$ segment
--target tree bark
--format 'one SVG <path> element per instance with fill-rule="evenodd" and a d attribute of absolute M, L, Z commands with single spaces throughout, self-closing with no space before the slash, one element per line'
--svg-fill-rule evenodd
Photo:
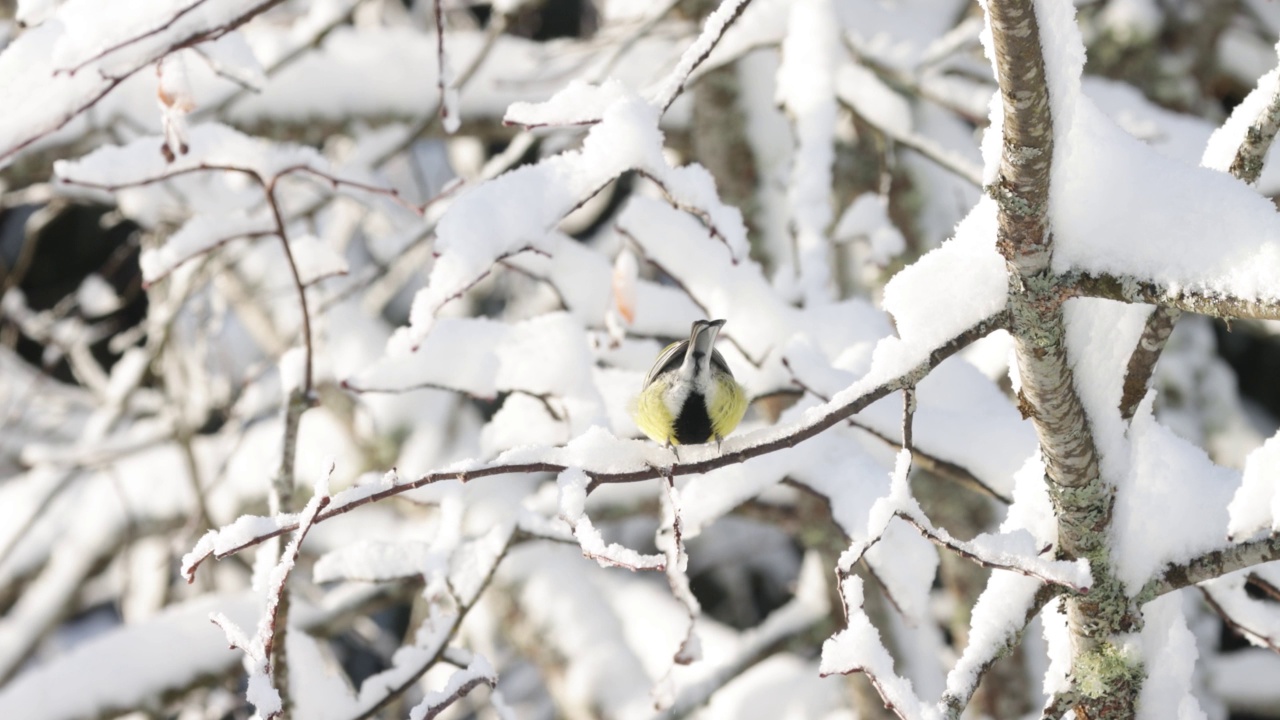
<path fill-rule="evenodd" d="M 1113 490 L 1100 474 L 1098 456 L 1086 413 L 1076 390 L 1066 347 L 1062 303 L 1066 297 L 1051 270 L 1052 236 L 1048 214 L 1053 141 L 1053 120 L 1039 27 L 1032 0 L 989 0 L 987 10 L 993 38 L 996 70 L 1003 103 L 1003 149 L 998 177 L 987 189 L 998 204 L 997 247 L 1008 263 L 1010 323 L 1022 385 L 1019 402 L 1024 414 L 1034 422 L 1046 470 L 1045 479 L 1058 522 L 1058 557 L 1088 559 L 1095 582 L 1087 596 L 1069 596 L 1066 607 L 1073 638 L 1072 676 L 1078 691 L 1077 711 L 1094 720 L 1133 717 L 1144 673 L 1140 658 L 1130 657 L 1112 637 L 1138 627 L 1135 609 L 1112 570 L 1107 534 L 1112 517 Z"/>

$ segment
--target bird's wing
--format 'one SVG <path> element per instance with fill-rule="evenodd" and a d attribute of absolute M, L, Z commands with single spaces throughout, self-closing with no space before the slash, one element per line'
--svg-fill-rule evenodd
<path fill-rule="evenodd" d="M 733 378 L 733 374 L 730 369 L 725 360 L 718 350 L 713 350 L 712 354 L 711 363 Z"/>
<path fill-rule="evenodd" d="M 643 387 L 648 387 L 656 377 L 666 371 L 677 368 L 682 362 L 688 346 L 688 340 L 682 340 L 668 345 L 655 361 L 645 378 Z M 722 357 L 719 362 L 723 363 Z"/>

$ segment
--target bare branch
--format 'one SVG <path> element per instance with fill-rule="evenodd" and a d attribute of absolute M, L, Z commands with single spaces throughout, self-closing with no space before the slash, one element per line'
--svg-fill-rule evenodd
<path fill-rule="evenodd" d="M 1131 355 L 1127 365 L 1120 404 L 1120 415 L 1126 420 L 1132 419 L 1139 404 L 1149 389 L 1156 365 L 1181 313 L 1179 309 L 1166 307 L 1156 307 L 1148 317 L 1138 342 Z"/>

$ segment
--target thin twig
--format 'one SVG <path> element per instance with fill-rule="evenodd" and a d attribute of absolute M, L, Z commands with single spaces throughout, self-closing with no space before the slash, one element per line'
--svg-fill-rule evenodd
<path fill-rule="evenodd" d="M 1207 604 L 1223 621 L 1229 628 L 1239 635 L 1274 652 L 1280 653 L 1280 645 L 1274 637 L 1261 631 L 1250 628 L 1239 621 L 1223 606 L 1219 600 L 1209 588 L 1201 586 L 1198 588 Z M 1238 591 L 1243 594 L 1244 590 L 1242 586 Z"/>

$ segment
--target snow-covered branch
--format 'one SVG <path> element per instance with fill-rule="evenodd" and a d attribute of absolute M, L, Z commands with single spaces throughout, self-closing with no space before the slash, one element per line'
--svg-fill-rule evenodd
<path fill-rule="evenodd" d="M 27 113 L 9 113 L 0 124 L 0 165 L 7 164 L 20 151 L 53 133 L 95 105 L 131 75 L 178 50 L 221 38 L 277 4 L 281 0 L 197 0 L 179 9 L 172 2 L 141 5 L 126 12 L 75 12 L 84 9 L 76 5 L 65 8 L 58 22 L 48 22 L 21 36 L 4 54 L 4 62 L 0 62 L 0 92 L 26 98 Z"/>
<path fill-rule="evenodd" d="M 1159 575 L 1146 582 L 1138 596 L 1138 602 L 1145 602 L 1167 593 L 1227 575 L 1231 573 L 1265 563 L 1280 560 L 1280 534 L 1238 543 L 1196 556 L 1187 562 L 1166 566 Z"/>
<path fill-rule="evenodd" d="M 948 357 L 977 339 L 1003 326 L 1007 319 L 1003 312 L 990 317 L 928 352 L 923 360 L 895 376 L 872 383 L 861 382 L 825 405 L 823 411 L 792 425 L 761 431 L 724 442 L 724 451 L 715 455 L 703 446 L 700 453 L 674 464 L 659 465 L 640 456 L 633 463 L 636 467 L 609 469 L 578 465 L 589 480 L 588 490 L 604 485 L 637 482 L 669 476 L 697 475 L 791 448 L 840 423 L 882 398 L 913 384 Z M 566 464 L 560 457 L 576 457 L 574 443 L 562 450 L 534 448 L 510 454 L 530 460 L 504 462 L 502 456 L 495 463 L 464 463 L 461 468 L 436 471 L 403 483 L 391 472 L 380 482 L 338 493 L 328 507 L 315 520 L 320 523 L 360 507 L 422 487 L 450 480 L 466 483 L 486 477 L 540 473 L 559 474 L 576 465 Z M 270 518 L 246 516 L 219 531 L 210 531 L 183 560 L 182 573 L 190 582 L 197 567 L 208 557 L 223 558 L 299 527 L 297 516 L 285 514 Z M 595 434 L 579 440 L 594 454 L 610 447 L 631 455 L 635 441 L 602 438 Z"/>
<path fill-rule="evenodd" d="M 1192 288 L 1166 286 L 1158 282 L 1136 278 L 1084 273 L 1075 273 L 1062 278 L 1062 287 L 1071 289 L 1080 295 L 1124 302 L 1158 305 L 1225 319 L 1280 319 L 1280 300 L 1238 297 L 1210 292 L 1202 292 Z"/>
<path fill-rule="evenodd" d="M 283 644 L 288 612 L 287 581 L 297 561 L 303 541 L 315 522 L 317 515 L 329 502 L 327 478 L 316 485 L 315 494 L 301 514 L 298 529 L 269 576 L 265 612 L 259 622 L 254 638 L 247 638 L 234 622 L 218 613 L 210 619 L 226 633 L 231 646 L 240 649 L 245 653 L 250 670 L 247 695 L 259 713 L 269 719 L 280 717 L 291 707 L 289 699 L 288 665 L 283 661 L 284 655 L 276 647 L 278 641 Z"/>

